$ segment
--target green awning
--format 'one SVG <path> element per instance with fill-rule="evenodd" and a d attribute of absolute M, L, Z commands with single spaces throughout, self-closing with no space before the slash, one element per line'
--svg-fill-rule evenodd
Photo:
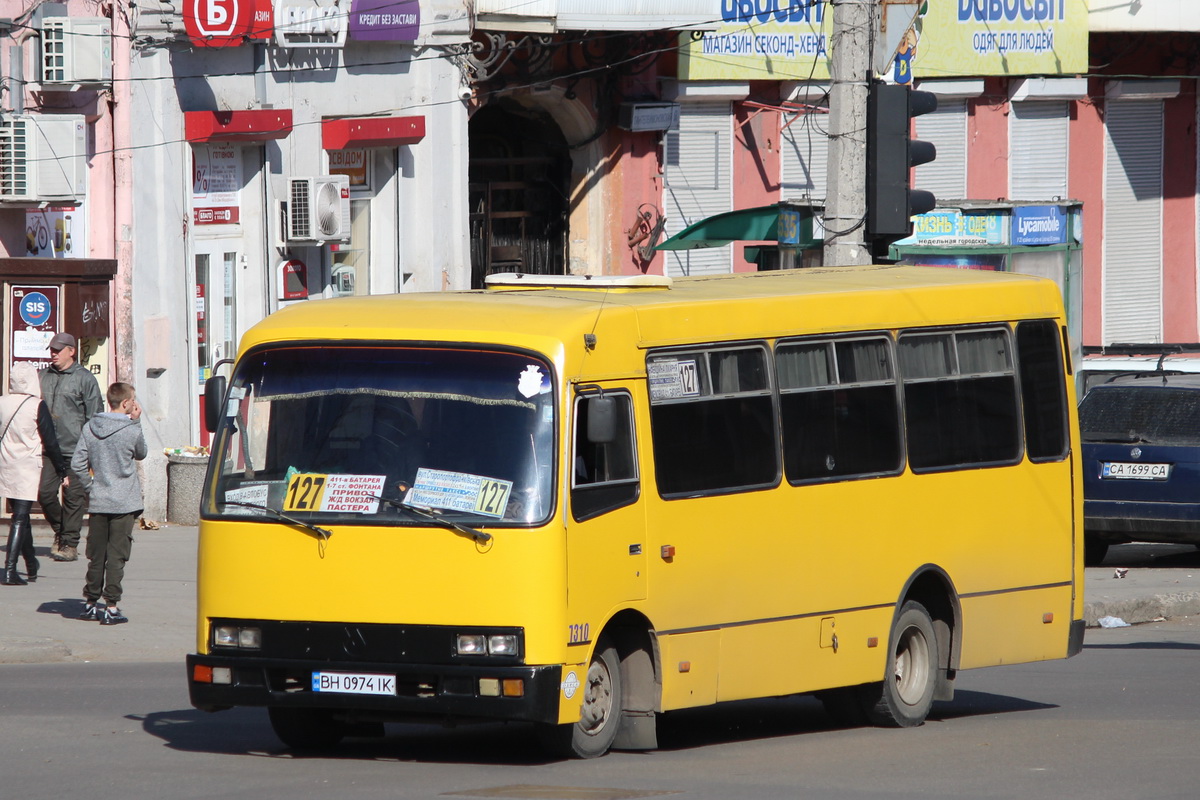
<path fill-rule="evenodd" d="M 721 213 L 696 222 L 656 246 L 654 250 L 682 250 L 725 246 L 735 241 L 771 241 L 780 242 L 779 227 L 781 204 L 738 210 Z M 789 215 L 792 219 L 791 234 L 782 243 L 802 247 L 812 245 L 812 213 L 809 208 L 785 207 L 785 229 L 789 227 L 786 220 Z"/>

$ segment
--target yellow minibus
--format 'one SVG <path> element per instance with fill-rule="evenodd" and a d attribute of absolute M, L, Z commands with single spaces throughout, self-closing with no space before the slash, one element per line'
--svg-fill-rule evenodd
<path fill-rule="evenodd" d="M 1083 643 L 1082 497 L 1075 398 L 1061 295 L 1053 282 L 1028 276 L 939 268 L 874 266 L 808 269 L 698 278 L 494 275 L 486 290 L 309 301 L 275 313 L 246 333 L 230 377 L 209 379 L 203 408 L 214 446 L 201 501 L 196 652 L 188 656 L 189 697 L 198 709 L 265 706 L 276 735 L 293 748 L 321 748 L 398 720 L 531 722 L 552 751 L 578 758 L 657 746 L 656 719 L 665 712 L 743 699 L 813 692 L 840 721 L 920 726 L 936 700 L 950 699 L 960 669 L 1072 657 Z"/>

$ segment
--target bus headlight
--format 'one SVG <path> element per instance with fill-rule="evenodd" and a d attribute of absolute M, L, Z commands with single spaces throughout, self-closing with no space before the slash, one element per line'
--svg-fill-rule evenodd
<path fill-rule="evenodd" d="M 487 645 L 489 654 L 493 655 L 514 656 L 518 655 L 519 644 L 517 635 L 508 634 L 506 635 L 492 635 L 488 637 Z"/>
<path fill-rule="evenodd" d="M 483 656 L 488 655 L 509 657 L 518 656 L 520 652 L 520 636 L 516 634 L 458 634 L 456 638 L 456 654 L 462 656 Z"/>
<path fill-rule="evenodd" d="M 487 655 L 487 646 L 486 637 L 481 634 L 460 634 L 457 636 L 456 649 L 457 655 Z"/>
<path fill-rule="evenodd" d="M 244 627 L 232 625 L 218 625 L 213 627 L 212 639 L 214 647 L 249 649 L 261 649 L 262 642 L 261 629 L 257 627 Z"/>

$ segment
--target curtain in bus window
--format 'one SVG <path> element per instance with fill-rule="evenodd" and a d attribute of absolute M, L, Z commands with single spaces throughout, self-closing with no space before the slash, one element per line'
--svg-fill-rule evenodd
<path fill-rule="evenodd" d="M 796 389 L 823 386 L 831 383 L 831 373 L 832 367 L 829 355 L 829 345 L 826 343 L 792 346 L 777 351 L 776 364 L 780 389 Z"/>
<path fill-rule="evenodd" d="M 906 379 L 933 378 L 951 375 L 953 354 L 951 337 L 947 334 L 941 335 L 925 335 L 904 337 L 900 341 L 899 358 L 902 372 Z"/>
<path fill-rule="evenodd" d="M 876 340 L 839 342 L 836 346 L 839 383 L 863 382 L 891 379 L 892 373 L 886 340 Z"/>

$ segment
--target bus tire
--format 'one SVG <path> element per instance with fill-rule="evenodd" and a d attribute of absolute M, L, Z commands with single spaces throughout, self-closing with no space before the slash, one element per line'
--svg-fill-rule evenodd
<path fill-rule="evenodd" d="M 539 730 L 539 737 L 543 747 L 555 756 L 585 759 L 602 756 L 610 749 L 621 723 L 622 709 L 622 685 L 619 656 L 615 647 L 604 643 L 593 655 L 584 684 L 580 720 L 574 724 L 542 726 Z"/>
<path fill-rule="evenodd" d="M 272 728 L 279 739 L 291 749 L 313 751 L 330 749 L 338 744 L 345 736 L 345 725 L 334 717 L 331 711 L 323 709 L 280 707 L 268 707 L 268 714 Z"/>
<path fill-rule="evenodd" d="M 903 605 L 893 627 L 890 638 L 891 646 L 884 680 L 873 692 L 878 699 L 867 711 L 871 721 L 877 725 L 895 727 L 915 727 L 923 724 L 932 706 L 937 680 L 938 660 L 938 645 L 931 617 L 925 607 L 919 602 L 910 600 Z"/>

